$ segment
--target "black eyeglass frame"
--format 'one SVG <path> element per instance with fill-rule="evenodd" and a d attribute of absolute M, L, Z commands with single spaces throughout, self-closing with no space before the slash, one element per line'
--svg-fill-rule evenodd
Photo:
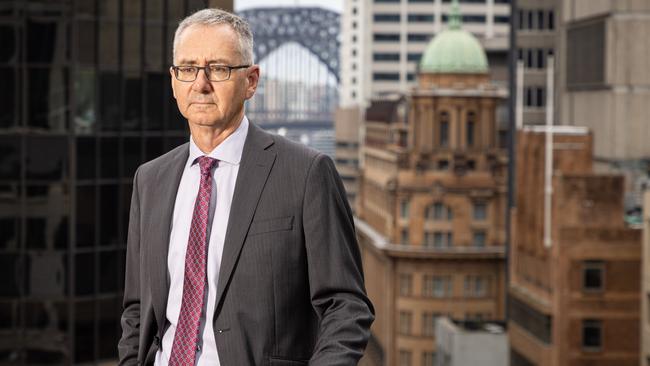
<path fill-rule="evenodd" d="M 253 65 L 239 65 L 233 66 L 221 64 L 208 64 L 204 66 L 188 65 L 172 65 L 171 68 L 174 72 L 174 75 L 176 79 L 182 82 L 195 82 L 199 72 L 202 68 L 210 81 L 217 82 L 226 81 L 230 79 L 233 69 L 239 69 L 248 68 Z M 218 80 L 214 80 L 210 78 L 211 74 L 209 68 L 212 66 L 218 66 L 228 68 L 228 74 L 226 78 Z M 194 78 L 191 80 L 183 80 L 179 79 L 178 74 L 180 68 L 188 68 L 190 67 L 195 68 Z"/>

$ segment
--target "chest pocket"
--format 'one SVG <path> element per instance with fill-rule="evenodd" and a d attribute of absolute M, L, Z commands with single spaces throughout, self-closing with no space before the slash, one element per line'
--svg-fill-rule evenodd
<path fill-rule="evenodd" d="M 293 224 L 294 216 L 285 216 L 283 217 L 272 218 L 266 219 L 258 219 L 252 222 L 248 235 L 249 236 L 265 233 L 280 231 L 290 230 L 293 228 Z"/>

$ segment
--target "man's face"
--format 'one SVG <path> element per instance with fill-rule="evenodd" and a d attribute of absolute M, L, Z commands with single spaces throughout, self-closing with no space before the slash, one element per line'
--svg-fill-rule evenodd
<path fill-rule="evenodd" d="M 181 114 L 189 121 L 190 125 L 224 127 L 231 122 L 243 112 L 244 101 L 252 97 L 255 91 L 259 75 L 259 66 L 252 66 L 248 68 L 233 69 L 228 80 L 215 82 L 209 80 L 204 70 L 200 70 L 195 81 L 191 82 L 184 82 L 175 78 L 174 71 L 170 69 L 173 93 Z M 178 66 L 185 65 L 203 66 L 214 63 L 231 66 L 237 66 L 242 64 L 242 57 L 240 53 L 240 44 L 236 33 L 229 25 L 224 24 L 214 26 L 192 25 L 182 32 L 178 41 L 174 63 Z"/>

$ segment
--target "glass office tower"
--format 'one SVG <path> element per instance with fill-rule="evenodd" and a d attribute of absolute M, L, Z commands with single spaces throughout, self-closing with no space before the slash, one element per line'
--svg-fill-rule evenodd
<path fill-rule="evenodd" d="M 81 364 L 114 363 L 117 357 L 117 342 L 119 338 L 128 217 L 133 175 L 137 166 L 188 140 L 186 123 L 177 110 L 170 88 L 171 43 L 178 20 L 198 8 L 215 5 L 232 11 L 232 1 L 194 0 L 1 0 L 0 5 L 0 364 Z"/>

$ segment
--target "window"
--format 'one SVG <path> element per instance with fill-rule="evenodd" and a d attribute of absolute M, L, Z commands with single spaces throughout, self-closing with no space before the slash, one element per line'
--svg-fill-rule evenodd
<path fill-rule="evenodd" d="M 401 18 L 399 14 L 374 14 L 373 18 L 375 22 L 399 22 Z"/>
<path fill-rule="evenodd" d="M 486 19 L 486 16 L 484 15 L 463 15 L 462 17 L 462 21 L 465 23 L 485 23 Z"/>
<path fill-rule="evenodd" d="M 412 275 L 410 274 L 406 274 L 402 273 L 399 277 L 399 287 L 400 295 L 403 296 L 410 296 L 412 293 Z"/>
<path fill-rule="evenodd" d="M 436 298 L 443 298 L 451 295 L 451 276 L 424 275 L 423 280 L 423 292 L 422 290 L 423 297 Z"/>
<path fill-rule="evenodd" d="M 427 219 L 440 220 L 445 220 L 449 221 L 453 219 L 453 212 L 451 208 L 440 202 L 436 202 L 428 207 L 425 215 Z"/>
<path fill-rule="evenodd" d="M 408 21 L 411 22 L 433 22 L 434 18 L 433 15 L 429 14 L 409 14 L 408 17 Z"/>
<path fill-rule="evenodd" d="M 422 366 L 435 366 L 436 355 L 435 352 L 423 352 L 422 357 Z"/>
<path fill-rule="evenodd" d="M 473 234 L 473 246 L 478 248 L 482 248 L 486 246 L 486 232 L 482 230 L 478 230 L 480 231 L 475 231 Z"/>
<path fill-rule="evenodd" d="M 408 229 L 402 229 L 401 232 L 401 244 L 404 245 L 408 245 L 409 243 L 409 234 Z"/>
<path fill-rule="evenodd" d="M 408 53 L 407 58 L 408 61 L 413 62 L 418 62 L 421 60 L 422 56 L 422 54 L 420 53 Z"/>
<path fill-rule="evenodd" d="M 435 313 L 424 312 L 423 314 L 422 323 L 422 336 L 431 337 L 435 336 L 435 327 L 437 317 L 441 314 Z"/>
<path fill-rule="evenodd" d="M 373 53 L 373 60 L 381 62 L 382 61 L 399 61 L 400 57 L 399 53 Z"/>
<path fill-rule="evenodd" d="M 600 320 L 584 319 L 582 325 L 582 345 L 584 351 L 600 351 L 602 344 L 602 324 Z"/>
<path fill-rule="evenodd" d="M 409 216 L 409 202 L 408 198 L 404 199 L 400 202 L 400 214 L 401 218 L 408 218 Z"/>
<path fill-rule="evenodd" d="M 604 290 L 604 261 L 599 261 L 592 260 L 588 261 L 583 261 L 583 290 L 591 292 L 598 292 Z"/>
<path fill-rule="evenodd" d="M 480 202 L 478 203 L 474 203 L 473 206 L 473 219 L 477 221 L 482 221 L 486 220 L 487 216 L 487 204 L 485 203 Z"/>
<path fill-rule="evenodd" d="M 373 73 L 373 80 L 376 81 L 399 81 L 399 73 Z"/>
<path fill-rule="evenodd" d="M 437 165 L 437 169 L 440 170 L 448 170 L 449 168 L 449 161 L 447 160 L 439 160 Z"/>
<path fill-rule="evenodd" d="M 407 37 L 408 42 L 421 42 L 425 43 L 428 42 L 431 36 L 430 34 L 408 34 Z"/>
<path fill-rule="evenodd" d="M 410 311 L 400 311 L 399 316 L 399 330 L 400 334 L 406 335 L 410 335 L 411 334 L 411 330 L 412 314 Z"/>
<path fill-rule="evenodd" d="M 487 294 L 487 281 L 485 277 L 476 275 L 469 275 L 465 277 L 464 286 L 464 293 L 466 297 L 475 298 L 485 297 Z"/>
<path fill-rule="evenodd" d="M 494 22 L 499 24 L 509 24 L 510 20 L 510 17 L 506 15 L 498 15 L 494 16 Z"/>
<path fill-rule="evenodd" d="M 412 365 L 411 352 L 406 350 L 400 350 L 399 353 L 399 366 L 410 366 Z"/>
<path fill-rule="evenodd" d="M 386 33 L 375 33 L 373 36 L 374 41 L 379 42 L 399 42 L 400 40 L 400 34 Z"/>
<path fill-rule="evenodd" d="M 569 26 L 567 32 L 567 52 L 566 56 L 567 78 L 567 85 L 570 89 L 596 87 L 601 86 L 605 83 L 605 67 L 606 31 L 606 20 L 600 18 L 600 20 L 577 24 Z M 587 64 L 583 60 L 590 60 Z"/>

